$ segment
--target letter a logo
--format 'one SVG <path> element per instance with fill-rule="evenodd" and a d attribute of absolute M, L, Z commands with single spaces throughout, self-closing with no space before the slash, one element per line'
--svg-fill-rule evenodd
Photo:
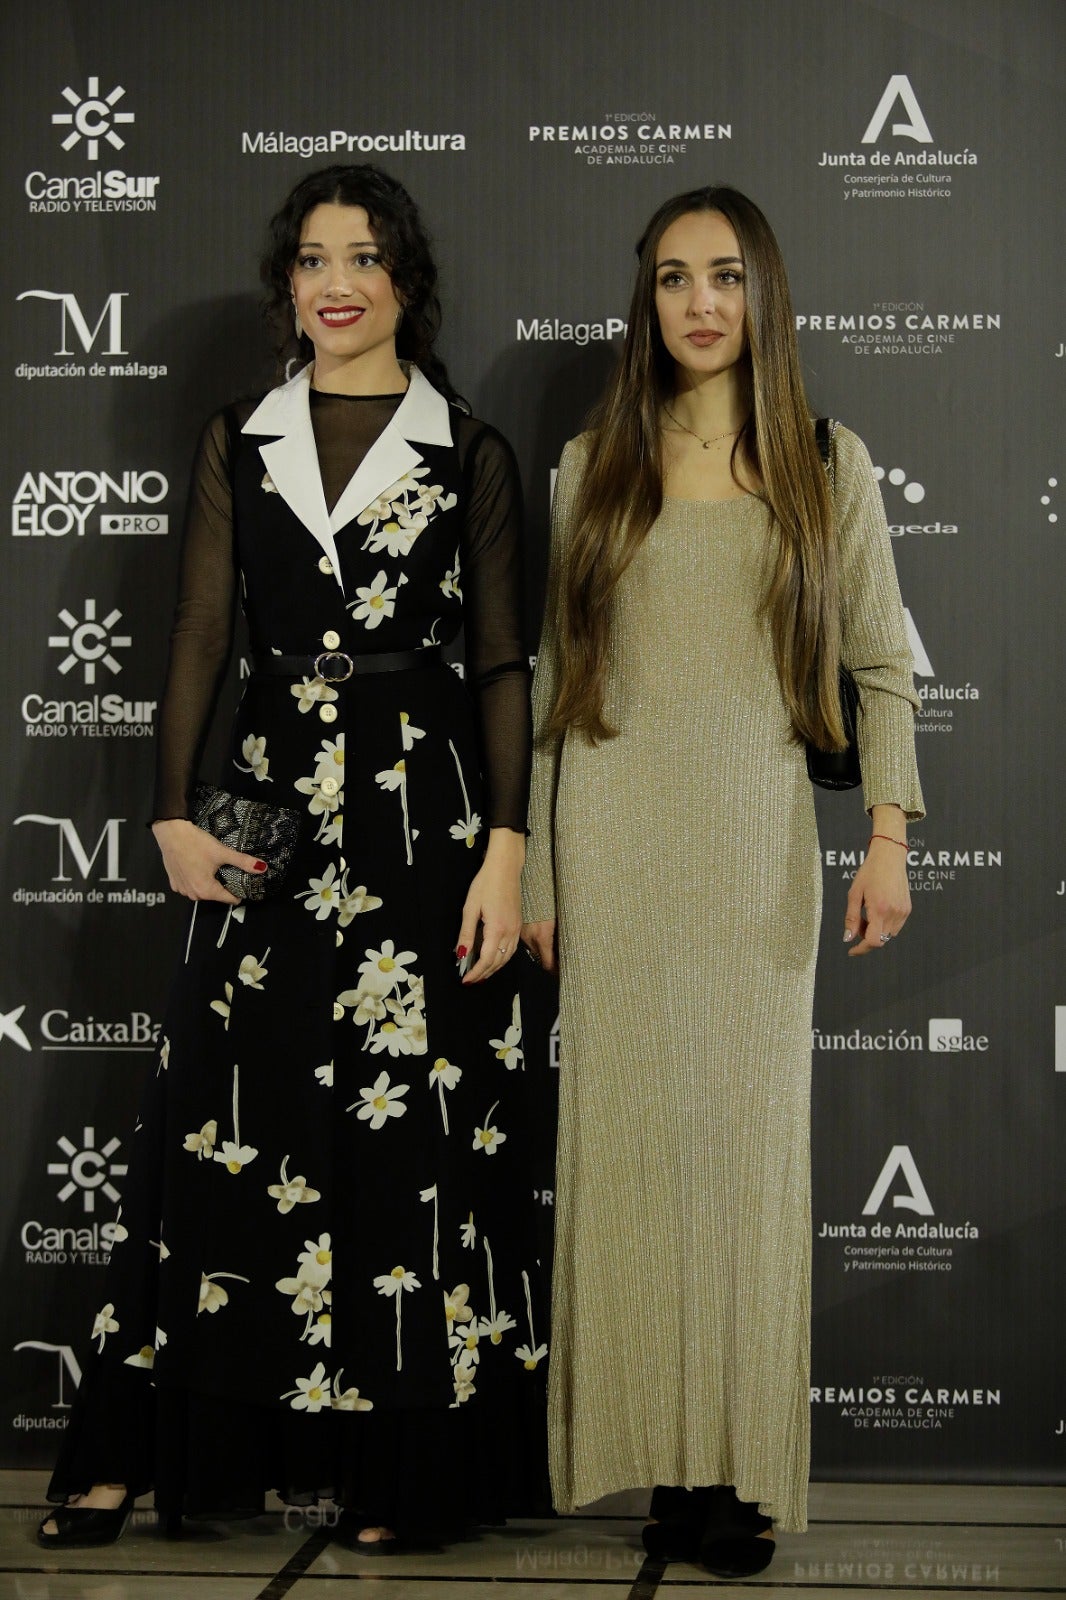
<path fill-rule="evenodd" d="M 915 624 L 909 609 L 905 608 L 904 614 L 907 636 L 912 655 L 913 670 L 916 675 L 924 677 L 930 677 L 935 676 L 935 672 Z"/>
<path fill-rule="evenodd" d="M 897 101 L 901 102 L 910 120 L 906 122 L 893 122 L 891 128 L 892 136 L 907 137 L 923 143 L 933 143 L 933 138 L 907 76 L 898 73 L 890 78 L 861 142 L 866 143 L 875 143 L 890 116 Z"/>
<path fill-rule="evenodd" d="M 891 1150 L 863 1208 L 863 1215 L 876 1215 L 884 1201 L 893 1179 L 898 1172 L 905 1178 L 909 1186 L 909 1192 L 896 1194 L 892 1198 L 893 1207 L 911 1210 L 921 1215 L 930 1216 L 935 1213 L 909 1147 L 905 1145 L 895 1145 Z"/>

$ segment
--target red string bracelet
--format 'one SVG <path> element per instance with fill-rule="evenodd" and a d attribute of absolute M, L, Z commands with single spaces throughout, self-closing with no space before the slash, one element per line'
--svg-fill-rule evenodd
<path fill-rule="evenodd" d="M 876 833 L 871 836 L 871 843 L 873 839 L 881 839 L 895 844 L 907 850 L 910 849 L 906 841 L 900 841 L 889 836 Z"/>

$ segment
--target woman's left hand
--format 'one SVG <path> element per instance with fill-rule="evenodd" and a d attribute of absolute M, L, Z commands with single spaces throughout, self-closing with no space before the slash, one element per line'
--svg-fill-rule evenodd
<path fill-rule="evenodd" d="M 478 960 L 461 980 L 466 985 L 480 982 L 505 966 L 516 951 L 522 918 L 520 884 L 525 848 L 525 836 L 506 828 L 491 829 L 484 862 L 472 881 L 463 909 L 462 923 L 456 948 L 456 956 L 461 963 L 474 948 L 479 924 L 482 936 Z"/>
<path fill-rule="evenodd" d="M 881 950 L 900 932 L 910 913 L 911 903 L 907 870 L 907 850 L 893 839 L 872 838 L 868 846 L 866 858 L 856 873 L 847 901 L 844 938 L 847 943 L 859 939 L 848 952 L 849 956 L 859 956 Z"/>

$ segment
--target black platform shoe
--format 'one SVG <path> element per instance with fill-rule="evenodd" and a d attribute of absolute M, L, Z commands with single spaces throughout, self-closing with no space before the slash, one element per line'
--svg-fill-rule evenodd
<path fill-rule="evenodd" d="M 733 1486 L 724 1486 L 713 1489 L 699 1545 L 699 1560 L 712 1575 L 728 1580 L 753 1576 L 768 1568 L 775 1552 L 775 1541 L 759 1536 L 773 1527 L 772 1519 L 760 1513 L 757 1504 L 740 1501 Z"/>
<path fill-rule="evenodd" d="M 128 1493 L 117 1507 L 110 1509 L 63 1505 L 55 1508 L 44 1517 L 37 1530 L 37 1542 L 43 1548 L 80 1548 L 106 1545 L 117 1541 L 124 1531 L 136 1498 Z M 48 1521 L 55 1521 L 56 1534 L 45 1534 L 44 1527 Z"/>

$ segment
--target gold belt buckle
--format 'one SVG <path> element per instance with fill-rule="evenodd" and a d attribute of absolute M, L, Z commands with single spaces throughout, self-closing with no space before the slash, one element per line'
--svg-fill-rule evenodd
<path fill-rule="evenodd" d="M 314 660 L 315 675 L 327 683 L 334 683 L 347 681 L 354 674 L 354 661 L 349 655 L 341 651 L 332 650 L 319 653 Z M 322 662 L 333 659 L 347 663 L 347 670 L 340 674 L 330 674 L 323 670 Z"/>

